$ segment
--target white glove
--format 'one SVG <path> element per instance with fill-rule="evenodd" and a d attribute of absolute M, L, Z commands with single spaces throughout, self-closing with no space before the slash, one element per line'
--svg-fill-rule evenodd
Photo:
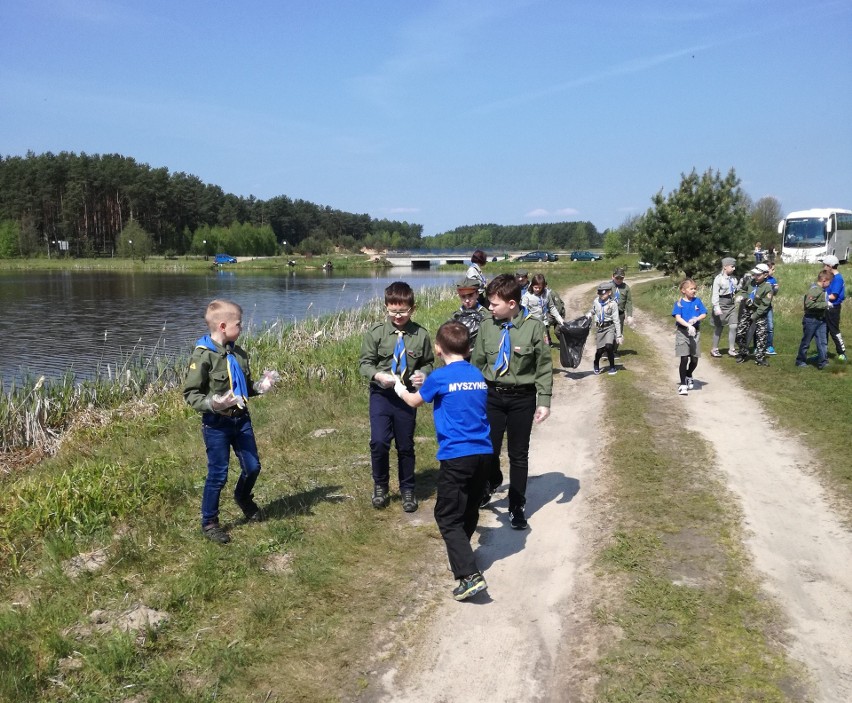
<path fill-rule="evenodd" d="M 395 376 L 389 373 L 376 373 L 373 379 L 376 383 L 383 388 L 389 388 L 393 387 L 396 380 L 397 380 Z"/>
<path fill-rule="evenodd" d="M 833 309 L 834 305 L 831 301 L 827 301 L 827 308 L 831 309 L 832 307 Z"/>
<path fill-rule="evenodd" d="M 628 326 L 632 328 L 633 326 L 633 317 L 631 316 L 627 316 L 629 317 L 626 317 L 625 321 Z"/>
<path fill-rule="evenodd" d="M 534 418 L 534 423 L 538 424 L 546 420 L 550 415 L 550 407 L 538 406 L 535 411 Z"/>
<path fill-rule="evenodd" d="M 280 375 L 277 371 L 271 370 L 265 370 L 260 380 L 254 384 L 254 388 L 259 394 L 263 394 L 269 391 L 280 379 Z"/>
<path fill-rule="evenodd" d="M 616 340 L 616 344 L 619 345 L 623 344 L 623 336 L 617 336 L 615 342 Z"/>
<path fill-rule="evenodd" d="M 394 385 L 394 391 L 401 399 L 403 396 L 403 394 L 407 392 L 407 388 L 401 381 L 397 379 Z"/>
<path fill-rule="evenodd" d="M 743 296 L 740 295 L 735 297 L 735 303 L 741 303 L 743 299 Z"/>
<path fill-rule="evenodd" d="M 417 371 L 412 374 L 411 379 L 411 383 L 414 388 L 420 388 L 423 384 L 426 378 L 425 374 L 421 371 Z"/>
<path fill-rule="evenodd" d="M 689 337 L 695 337 L 696 335 L 696 330 L 694 326 L 690 324 L 687 328 L 687 333 Z"/>
<path fill-rule="evenodd" d="M 553 316 L 559 326 L 565 325 L 564 324 L 564 319 L 558 313 L 554 313 Z"/>
<path fill-rule="evenodd" d="M 592 317 L 592 313 L 588 312 L 583 316 L 587 319 L 591 319 Z"/>
<path fill-rule="evenodd" d="M 241 408 L 245 407 L 243 398 L 234 394 L 232 390 L 228 390 L 227 393 L 214 395 L 210 399 L 210 408 L 214 411 L 218 412 L 232 407 L 237 406 Z"/>
<path fill-rule="evenodd" d="M 722 313 L 721 307 L 717 306 L 713 309 L 715 315 L 721 317 Z"/>

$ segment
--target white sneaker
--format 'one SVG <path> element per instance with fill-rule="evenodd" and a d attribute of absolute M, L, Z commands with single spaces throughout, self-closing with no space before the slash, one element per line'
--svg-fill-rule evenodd
<path fill-rule="evenodd" d="M 678 394 L 681 395 L 688 395 L 688 386 L 686 385 L 679 385 L 678 388 Z"/>
<path fill-rule="evenodd" d="M 692 378 L 688 377 L 684 380 L 686 380 L 687 389 L 689 390 L 693 390 L 694 386 L 694 382 Z"/>

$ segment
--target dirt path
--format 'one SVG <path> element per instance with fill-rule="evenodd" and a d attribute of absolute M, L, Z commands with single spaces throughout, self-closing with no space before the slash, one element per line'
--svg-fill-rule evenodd
<path fill-rule="evenodd" d="M 443 598 L 435 614 L 383 669 L 370 676 L 370 687 L 359 700 L 367 702 L 453 703 L 471 696 L 484 701 L 584 701 L 593 699 L 593 663 L 599 644 L 609 636 L 592 621 L 587 594 L 594 592 L 594 579 L 589 564 L 606 520 L 606 488 L 597 481 L 598 428 L 607 377 L 591 375 L 592 339 L 579 370 L 556 375 L 551 418 L 533 431 L 527 507 L 530 530 L 514 531 L 507 526 L 506 486 L 481 516 L 476 555 L 490 585 L 486 594 L 461 605 L 447 597 L 452 577 L 446 572 L 446 583 L 436 584 Z M 714 446 L 733 493 L 740 498 L 749 533 L 748 546 L 768 592 L 788 615 L 792 656 L 806 664 L 816 683 L 814 701 L 852 701 L 852 650 L 847 646 L 852 626 L 852 538 L 832 512 L 823 491 L 808 469 L 808 455 L 802 447 L 776 430 L 738 384 L 718 369 L 731 359 L 702 358 L 696 377 L 703 383 L 686 398 L 677 398 L 689 414 L 689 423 Z M 672 358 L 670 377 L 649 378 L 649 393 L 669 396 L 675 392 L 676 376 L 671 331 L 638 311 L 636 333 L 659 340 L 659 354 Z M 563 297 L 570 315 L 586 309 L 594 293 L 586 286 L 569 290 Z M 759 445 L 760 455 L 749 460 Z"/>

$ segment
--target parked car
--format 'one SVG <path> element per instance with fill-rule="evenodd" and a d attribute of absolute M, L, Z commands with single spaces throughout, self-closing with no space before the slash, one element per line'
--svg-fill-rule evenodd
<path fill-rule="evenodd" d="M 569 257 L 571 261 L 598 261 L 602 259 L 602 255 L 596 254 L 592 252 L 588 251 L 572 251 Z"/>
<path fill-rule="evenodd" d="M 216 264 L 228 264 L 237 263 L 237 258 L 227 254 L 222 253 L 216 254 L 214 260 Z"/>
<path fill-rule="evenodd" d="M 558 255 L 545 251 L 533 251 L 515 258 L 515 261 L 532 262 L 554 262 L 558 260 Z"/>

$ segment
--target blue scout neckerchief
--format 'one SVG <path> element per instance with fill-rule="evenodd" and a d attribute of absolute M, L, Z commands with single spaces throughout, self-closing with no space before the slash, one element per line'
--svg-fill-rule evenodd
<path fill-rule="evenodd" d="M 243 372 L 233 352 L 233 342 L 224 346 L 227 360 L 229 377 L 231 388 L 235 396 L 241 396 L 246 399 L 248 398 L 248 392 L 247 381 Z M 197 339 L 196 348 L 204 348 L 217 353 L 219 349 L 209 334 Z"/>
<path fill-rule="evenodd" d="M 501 324 L 502 330 L 501 339 L 496 361 L 493 366 L 493 370 L 495 371 L 497 376 L 503 376 L 508 372 L 511 353 L 510 330 L 515 325 L 510 320 Z"/>
<path fill-rule="evenodd" d="M 404 339 L 404 334 L 402 330 L 397 330 L 398 337 L 394 349 L 391 364 L 391 369 L 392 373 L 400 378 L 404 382 L 407 371 L 407 354 Z"/>

